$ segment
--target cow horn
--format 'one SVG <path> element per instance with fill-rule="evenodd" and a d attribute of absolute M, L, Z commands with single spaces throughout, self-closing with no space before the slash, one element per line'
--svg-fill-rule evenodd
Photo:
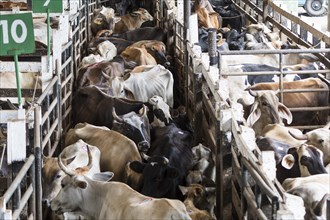
<path fill-rule="evenodd" d="M 330 121 L 327 125 L 326 124 L 324 128 L 326 129 L 330 129 Z"/>
<path fill-rule="evenodd" d="M 74 176 L 76 173 L 73 171 L 69 169 L 63 164 L 62 159 L 62 153 L 61 153 L 58 158 L 58 164 L 61 169 L 68 175 L 70 176 Z"/>
<path fill-rule="evenodd" d="M 142 117 L 146 115 L 147 113 L 147 109 L 146 105 L 143 105 L 142 114 L 141 112 L 140 117 Z"/>
<path fill-rule="evenodd" d="M 250 89 L 248 89 L 249 94 L 254 97 L 257 97 L 257 95 L 256 91 L 254 91 Z"/>
<path fill-rule="evenodd" d="M 299 135 L 295 134 L 289 130 L 290 131 L 288 131 L 290 135 L 294 138 L 298 140 L 308 140 L 308 138 L 306 134 Z"/>
<path fill-rule="evenodd" d="M 116 114 L 115 107 L 113 107 L 112 114 L 115 120 L 120 121 L 118 122 L 123 122 L 123 119 L 121 118 Z"/>
<path fill-rule="evenodd" d="M 147 161 L 149 161 L 147 160 L 151 157 L 146 154 L 142 152 L 140 154 L 143 159 Z"/>
<path fill-rule="evenodd" d="M 164 163 L 165 165 L 169 163 L 169 159 L 165 157 L 163 157 L 164 159 Z"/>
<path fill-rule="evenodd" d="M 87 149 L 88 157 L 88 164 L 85 166 L 90 170 L 92 167 L 93 163 L 93 159 L 92 155 L 90 151 L 90 149 L 88 145 L 86 145 Z"/>

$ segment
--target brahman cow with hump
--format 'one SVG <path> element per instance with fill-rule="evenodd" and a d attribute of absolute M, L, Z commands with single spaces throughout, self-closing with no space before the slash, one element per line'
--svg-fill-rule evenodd
<path fill-rule="evenodd" d="M 115 176 L 113 180 L 123 182 L 129 184 L 132 188 L 137 189 L 139 188 L 139 175 L 134 176 L 130 176 L 126 171 L 126 166 L 128 162 L 133 161 L 141 161 L 141 157 L 137 147 L 135 143 L 130 139 L 123 135 L 118 132 L 109 129 L 105 127 L 101 127 L 92 125 L 87 123 L 80 123 L 75 126 L 75 128 L 69 130 L 66 136 L 65 141 L 66 146 L 77 141 L 75 140 L 81 139 L 87 143 L 98 147 L 101 153 L 100 161 L 100 165 L 101 171 L 109 171 L 114 172 Z"/>
<path fill-rule="evenodd" d="M 59 161 L 59 165 L 64 172 L 69 175 L 62 180 L 62 188 L 60 192 L 51 204 L 51 208 L 57 213 L 61 213 L 69 211 L 79 210 L 94 219 L 179 219 L 189 220 L 190 218 L 184 205 L 180 200 L 158 199 L 152 198 L 142 195 L 123 183 L 117 182 L 107 182 L 115 175 L 111 172 L 94 174 L 92 178 L 87 177 L 85 173 L 89 168 L 91 166 L 87 166 L 74 171 L 66 167 L 60 159 Z M 88 165 L 91 164 L 89 160 Z"/>
<path fill-rule="evenodd" d="M 171 107 L 173 107 L 174 100 L 173 99 L 173 90 L 174 80 L 171 72 L 159 64 L 154 66 L 145 66 L 144 70 L 143 72 L 127 74 L 127 77 L 125 76 L 126 79 L 119 77 L 114 78 L 111 82 L 111 86 L 110 86 L 113 90 L 115 96 L 120 97 L 127 97 L 128 94 L 132 95 L 133 99 L 143 102 L 147 102 L 152 96 L 157 95 L 163 98 L 166 103 Z"/>
<path fill-rule="evenodd" d="M 179 185 L 185 185 L 185 178 L 189 171 L 192 167 L 193 157 L 191 149 L 192 139 L 192 134 L 191 134 L 178 128 L 173 124 L 163 127 L 158 127 L 151 130 L 151 146 L 147 156 L 145 155 L 146 162 L 132 161 L 129 166 L 134 171 L 142 174 L 142 188 L 141 193 L 148 196 L 159 198 L 163 197 L 177 199 L 184 199 L 179 189 Z"/>
<path fill-rule="evenodd" d="M 286 107 L 290 108 L 307 107 L 315 107 L 328 106 L 329 94 L 329 89 L 328 85 L 318 78 L 309 78 L 305 79 L 291 82 L 283 82 L 283 89 L 323 89 L 326 91 L 314 92 L 292 92 L 283 94 L 283 103 Z M 322 124 L 326 124 L 329 110 L 321 110 L 319 111 L 296 111 L 292 113 L 293 117 L 291 125 L 301 125 Z M 279 90 L 279 83 L 258 83 L 248 88 L 255 91 L 260 90 Z"/>
<path fill-rule="evenodd" d="M 128 14 L 124 15 L 120 17 L 120 21 L 117 22 L 114 28 L 114 34 L 119 34 L 139 28 L 140 28 L 143 23 L 149 21 L 153 21 L 153 18 L 146 9 L 142 8 L 139 8 L 139 9 Z"/>

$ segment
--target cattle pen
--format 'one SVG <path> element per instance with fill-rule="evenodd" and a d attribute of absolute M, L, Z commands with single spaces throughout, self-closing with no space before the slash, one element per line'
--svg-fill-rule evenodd
<path fill-rule="evenodd" d="M 236 76 L 261 75 L 279 75 L 279 98 L 281 102 L 285 93 L 309 93 L 328 92 L 328 99 L 326 105 L 313 107 L 289 108 L 292 112 L 317 111 L 326 114 L 327 119 L 321 123 L 307 124 L 295 124 L 292 128 L 303 129 L 313 129 L 322 127 L 329 122 L 330 99 L 329 95 L 330 77 L 330 66 L 329 53 L 330 37 L 304 22 L 298 17 L 287 12 L 271 1 L 253 0 L 232 0 L 233 3 L 240 12 L 246 24 L 264 23 L 271 29 L 278 29 L 283 39 L 290 38 L 293 42 L 304 46 L 309 49 L 252 50 L 238 51 L 220 51 L 216 49 L 213 30 L 209 30 L 209 52 L 202 52 L 195 35 L 198 33 L 196 17 L 192 15 L 191 8 L 194 1 L 179 1 L 157 0 L 152 1 L 154 24 L 167 32 L 167 54 L 173 57 L 173 67 L 177 72 L 175 90 L 179 96 L 176 102 L 184 105 L 194 130 L 194 146 L 201 143 L 211 149 L 215 156 L 216 170 L 216 204 L 215 213 L 217 219 L 302 219 L 301 213 L 293 211 L 304 209 L 304 204 L 294 196 L 286 192 L 276 178 L 274 153 L 269 151 L 261 151 L 256 143 L 253 130 L 244 123 L 243 114 L 240 108 L 229 102 L 223 92 L 229 90 L 228 84 L 223 84 L 221 80 Z M 43 155 L 48 156 L 58 155 L 64 147 L 64 137 L 72 125 L 72 102 L 77 72 L 83 58 L 88 54 L 87 46 L 91 39 L 91 26 L 93 10 L 102 6 L 114 8 L 119 1 L 103 0 L 83 0 L 79 1 L 63 1 L 64 12 L 60 15 L 60 25 L 52 27 L 52 52 L 50 60 L 45 49 L 38 49 L 35 54 L 18 56 L 22 74 L 33 73 L 36 77 L 33 85 L 22 89 L 22 96 L 31 104 L 27 109 L 7 110 L 0 110 L 0 125 L 7 128 L 7 138 L 15 139 L 17 134 L 13 126 L 23 122 L 25 140 L 0 142 L 1 165 L 6 145 L 24 144 L 27 153 L 23 163 L 12 162 L 10 176 L 0 177 L 0 219 L 43 219 L 42 196 L 42 165 Z M 278 62 L 279 71 L 245 72 L 226 71 L 226 60 L 237 55 L 252 56 L 267 54 L 274 55 Z M 324 69 L 299 71 L 283 71 L 284 55 L 299 53 L 310 53 L 318 58 Z M 328 88 L 286 90 L 283 85 L 284 74 L 299 74 L 315 73 Z M 14 59 L 8 56 L 0 56 L 0 73 L 9 72 L 14 73 Z M 0 88 L 0 98 L 17 104 L 16 87 L 12 88 Z M 330 198 L 327 198 L 327 220 L 330 220 Z M 0 15 L 14 13 L 12 8 L 4 11 L 1 7 Z M 31 1 L 27 1 L 28 8 L 20 11 L 31 11 Z"/>

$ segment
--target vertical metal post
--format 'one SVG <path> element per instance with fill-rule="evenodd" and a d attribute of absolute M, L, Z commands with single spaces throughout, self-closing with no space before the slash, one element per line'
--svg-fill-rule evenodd
<path fill-rule="evenodd" d="M 30 178 L 30 182 L 33 188 L 33 192 L 31 196 L 31 199 L 29 199 L 29 205 L 28 203 L 29 209 L 29 214 L 33 214 L 31 215 L 35 217 L 33 218 L 36 218 L 36 192 L 35 175 L 35 159 L 34 161 L 29 169 Z"/>
<path fill-rule="evenodd" d="M 41 108 L 39 105 L 35 105 L 34 120 L 35 118 L 34 131 L 34 138 L 35 168 L 35 182 L 36 212 L 36 218 L 34 219 L 41 220 L 42 218 L 42 187 L 41 182 L 42 184 L 42 178 L 41 174 L 42 170 L 42 157 L 41 136 Z"/>
<path fill-rule="evenodd" d="M 223 154 L 224 149 L 223 144 L 224 139 L 223 137 L 224 135 L 220 125 L 221 124 L 220 119 L 221 118 L 217 117 L 216 124 L 216 145 L 215 147 L 216 163 L 216 208 L 217 206 L 216 213 L 217 219 L 222 220 L 224 216 L 223 216 L 224 198 L 223 196 L 224 192 L 224 181 L 223 176 L 224 178 L 223 165 Z M 219 106 L 217 108 L 220 108 L 220 103 L 215 104 Z M 217 112 L 221 110 L 217 109 Z"/>
<path fill-rule="evenodd" d="M 188 63 L 189 60 L 187 48 L 188 48 L 188 43 L 189 25 L 189 20 L 191 12 L 191 7 L 190 0 L 185 0 L 184 3 L 184 29 L 183 34 L 184 34 L 183 38 L 184 42 L 184 69 L 185 87 L 185 100 L 186 106 L 185 104 L 186 108 L 188 103 L 187 99 L 188 101 L 187 95 L 188 97 L 188 72 L 189 68 Z"/>
<path fill-rule="evenodd" d="M 270 0 L 264 0 L 263 3 L 263 18 L 262 19 L 263 23 L 266 23 L 266 21 L 268 14 L 269 6 L 268 1 Z"/>
<path fill-rule="evenodd" d="M 242 215 L 243 219 L 246 219 L 247 215 L 247 202 L 244 196 L 244 191 L 248 185 L 248 172 L 246 168 L 242 162 L 241 163 L 242 176 L 242 180 L 241 199 L 241 217 Z"/>
<path fill-rule="evenodd" d="M 326 214 L 326 219 L 329 220 L 330 220 L 330 197 L 328 197 L 326 201 L 326 211 L 327 209 Z"/>
<path fill-rule="evenodd" d="M 208 52 L 210 61 L 210 65 L 212 66 L 217 64 L 218 62 L 218 60 L 216 56 L 217 55 L 216 50 L 216 29 L 214 28 L 210 28 L 208 31 Z"/>

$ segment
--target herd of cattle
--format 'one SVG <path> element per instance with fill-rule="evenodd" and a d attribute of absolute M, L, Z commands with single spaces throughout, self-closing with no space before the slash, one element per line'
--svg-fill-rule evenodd
<path fill-rule="evenodd" d="M 112 8 L 103 7 L 94 10 L 91 25 L 92 40 L 88 44 L 89 55 L 83 58 L 75 77 L 73 104 L 73 127 L 65 135 L 65 147 L 58 157 L 44 157 L 42 172 L 42 194 L 45 207 L 51 208 L 53 216 L 72 219 L 216 219 L 215 160 L 215 155 L 203 144 L 193 145 L 194 131 L 187 117 L 184 107 L 178 104 L 175 96 L 176 74 L 172 59 L 166 53 L 167 33 L 161 28 L 152 26 L 153 17 L 150 13 L 151 7 L 147 5 L 139 5 L 138 1 L 125 0 L 116 4 L 116 11 Z M 220 83 L 227 85 L 228 91 L 221 91 L 223 98 L 229 106 L 240 105 L 246 121 L 244 124 L 254 129 L 257 146 L 264 151 L 271 150 L 275 152 L 276 168 L 276 178 L 287 192 L 299 196 L 303 199 L 306 209 L 305 219 L 325 218 L 326 207 L 325 202 L 329 195 L 330 146 L 329 111 L 297 111 L 291 112 L 288 108 L 328 106 L 329 98 L 328 85 L 314 74 L 290 74 L 290 71 L 305 70 L 317 70 L 320 66 L 315 56 L 308 54 L 284 54 L 282 61 L 284 66 L 282 70 L 289 73 L 282 78 L 284 89 L 324 89 L 320 92 L 292 92 L 283 94 L 283 103 L 279 102 L 278 93 L 279 86 L 278 75 L 225 76 Z M 298 48 L 300 46 L 289 42 L 281 43 L 278 32 L 268 30 L 264 24 L 252 24 L 245 27 L 242 17 L 230 0 L 219 1 L 197 0 L 193 2 L 192 13 L 197 13 L 199 29 L 199 44 L 204 52 L 208 51 L 207 30 L 212 27 L 218 30 L 217 49 L 222 50 L 233 50 Z M 279 71 L 280 59 L 273 54 L 264 55 L 241 55 L 234 57 L 223 57 L 223 73 L 240 72 Z M 289 127 L 287 125 L 326 125 L 323 127 L 305 132 Z"/>

